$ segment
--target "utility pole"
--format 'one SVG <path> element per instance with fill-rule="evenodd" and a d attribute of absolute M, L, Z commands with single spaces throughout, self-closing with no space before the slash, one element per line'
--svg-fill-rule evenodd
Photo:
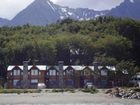
<path fill-rule="evenodd" d="M 58 63 L 59 69 L 59 74 L 58 72 L 59 76 L 59 88 L 61 89 L 65 88 L 64 87 L 63 74 L 63 64 L 64 62 L 63 61 L 59 61 Z"/>

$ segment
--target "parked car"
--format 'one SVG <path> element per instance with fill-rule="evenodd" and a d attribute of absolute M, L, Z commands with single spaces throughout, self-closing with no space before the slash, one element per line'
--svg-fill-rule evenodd
<path fill-rule="evenodd" d="M 86 82 L 85 84 L 85 88 L 93 88 L 94 87 L 92 82 Z"/>
<path fill-rule="evenodd" d="M 39 88 L 37 89 L 45 89 L 46 87 L 45 83 L 38 83 L 37 87 Z"/>
<path fill-rule="evenodd" d="M 135 75 L 130 79 L 130 81 L 129 82 L 135 86 L 139 86 L 140 88 L 140 73 L 139 73 Z"/>

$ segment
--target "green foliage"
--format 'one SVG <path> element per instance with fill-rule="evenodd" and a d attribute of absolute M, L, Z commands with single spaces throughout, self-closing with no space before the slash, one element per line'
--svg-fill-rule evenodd
<path fill-rule="evenodd" d="M 84 88 L 86 89 L 82 89 L 81 91 L 86 93 L 90 93 L 93 94 L 98 92 L 99 91 L 95 88 Z"/>
<path fill-rule="evenodd" d="M 52 92 L 64 92 L 64 89 L 53 89 Z"/>
<path fill-rule="evenodd" d="M 118 63 L 116 59 L 116 58 L 111 57 L 107 57 L 103 55 L 101 56 L 96 56 L 95 58 L 95 62 L 100 62 L 100 64 L 105 66 L 108 65 L 116 65 Z"/>
<path fill-rule="evenodd" d="M 116 67 L 118 73 L 122 73 L 126 74 L 124 73 L 125 71 L 127 75 L 128 73 L 130 77 L 128 78 L 130 78 L 136 74 L 136 73 L 140 71 L 140 69 L 136 66 L 134 61 L 125 61 L 123 60 L 117 64 Z"/>
<path fill-rule="evenodd" d="M 139 72 L 140 72 L 140 70 L 138 66 L 137 67 L 134 61 L 125 61 L 123 60 L 117 64 L 116 67 L 116 74 L 118 79 L 121 80 L 119 79 L 124 80 L 125 80 L 125 82 L 123 81 L 124 82 L 123 85 L 124 87 L 124 85 L 128 85 L 129 83 L 129 81 L 132 77 L 133 76 Z"/>
<path fill-rule="evenodd" d="M 96 48 L 98 53 L 101 55 L 103 55 L 113 57 L 119 60 L 121 59 L 125 59 L 125 58 L 127 59 L 129 55 L 130 51 L 131 47 L 132 49 L 132 45 L 131 40 L 130 42 L 127 38 L 120 36 L 115 36 L 107 35 L 103 37 L 98 39 L 95 43 L 95 48 Z"/>
<path fill-rule="evenodd" d="M 25 93 L 40 93 L 41 91 L 42 90 L 32 89 L 0 89 L 0 93 L 5 93 L 3 94 L 10 93 L 18 93 L 16 94 Z"/>
<path fill-rule="evenodd" d="M 134 92 L 140 92 L 140 88 L 134 88 L 134 90 L 133 88 Z"/>
<path fill-rule="evenodd" d="M 78 21 L 70 19 L 66 19 L 51 25 L 43 27 L 44 26 L 32 26 L 28 25 L 13 27 L 0 27 L 0 64 L 5 66 L 4 69 L 9 65 L 16 64 L 21 65 L 24 60 L 28 60 L 29 58 L 34 59 L 39 59 L 39 64 L 43 64 L 52 65 L 57 64 L 58 60 L 63 60 L 67 65 L 72 64 L 92 65 L 95 60 L 99 62 L 104 65 L 115 65 L 119 62 L 124 60 L 129 62 L 131 59 L 137 63 L 134 64 L 140 65 L 140 21 L 136 21 L 131 19 L 125 19 L 109 17 L 100 17 L 95 20 L 83 21 Z"/>
<path fill-rule="evenodd" d="M 53 89 L 52 92 L 57 92 L 55 93 L 60 92 L 66 92 L 75 93 L 75 91 L 76 90 L 67 88 L 65 89 Z"/>

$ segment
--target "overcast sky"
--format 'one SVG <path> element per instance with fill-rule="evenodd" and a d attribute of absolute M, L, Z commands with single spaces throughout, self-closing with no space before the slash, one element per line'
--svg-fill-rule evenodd
<path fill-rule="evenodd" d="M 100 10 L 111 9 L 111 8 L 116 6 L 120 4 L 120 3 L 125 0 L 50 0 L 57 4 L 65 6 L 68 6 L 74 8 L 80 7 L 85 8 L 90 8 L 96 10 Z M 28 5 L 34 1 L 35 0 L 0 0 L 1 1 L 0 4 L 0 17 L 4 18 L 11 19 L 18 13 L 23 9 L 27 7 Z"/>

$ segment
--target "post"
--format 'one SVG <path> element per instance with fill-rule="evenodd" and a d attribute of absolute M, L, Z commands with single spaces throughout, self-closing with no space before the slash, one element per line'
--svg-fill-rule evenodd
<path fill-rule="evenodd" d="M 59 88 L 62 89 L 63 89 L 64 85 L 63 81 L 64 83 L 63 78 L 63 61 L 59 61 L 58 63 L 59 69 L 59 74 L 58 72 L 59 76 Z"/>
<path fill-rule="evenodd" d="M 28 79 L 28 62 L 30 61 L 23 61 L 23 88 L 25 89 L 29 87 L 28 84 L 29 84 Z"/>
<path fill-rule="evenodd" d="M 99 86 L 99 80 L 100 76 L 99 78 L 100 75 L 98 67 L 99 63 L 97 62 L 93 62 L 94 70 L 95 73 L 94 78 L 94 84 L 97 86 Z"/>
<path fill-rule="evenodd" d="M 40 60 L 33 59 L 35 60 L 31 60 L 33 61 L 33 66 L 36 66 L 36 63 Z"/>

